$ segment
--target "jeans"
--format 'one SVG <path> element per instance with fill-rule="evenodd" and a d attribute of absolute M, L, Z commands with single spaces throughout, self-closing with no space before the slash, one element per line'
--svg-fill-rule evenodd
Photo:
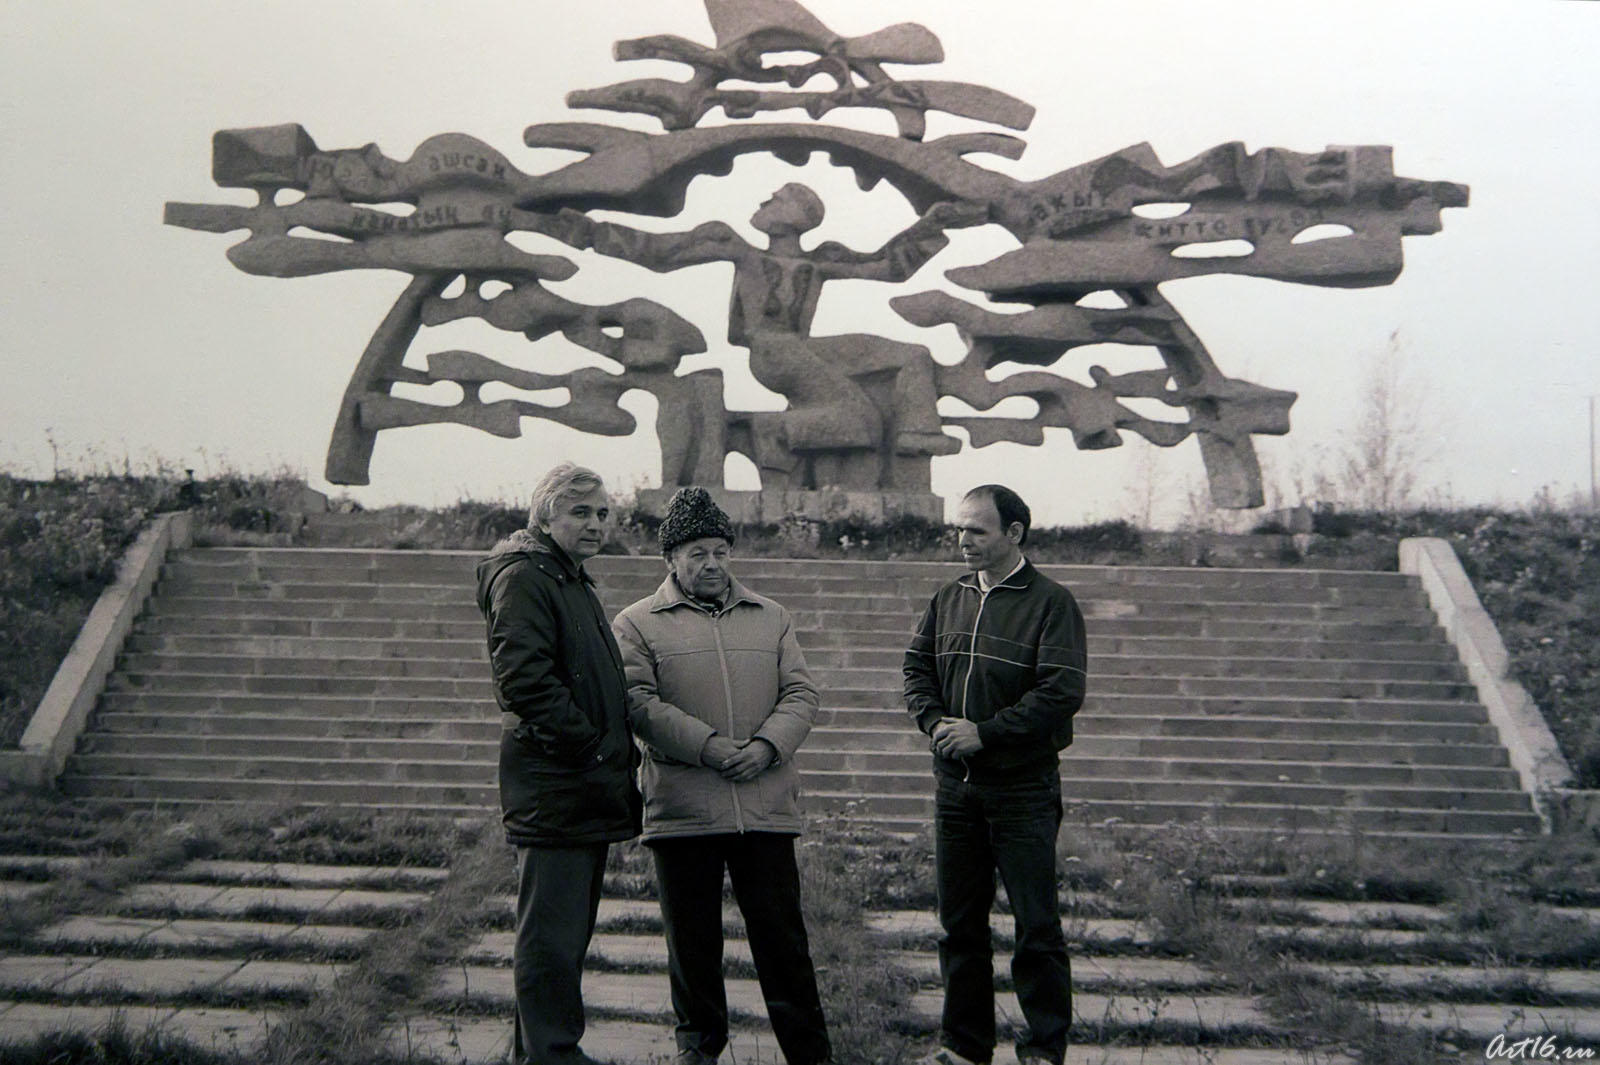
<path fill-rule="evenodd" d="M 990 913 L 995 897 L 996 872 L 1005 887 L 1014 914 L 1016 943 L 1010 971 L 1028 1030 L 1016 1047 L 1042 1053 L 1057 1063 L 1063 1061 L 1071 1019 L 1070 967 L 1058 909 L 1055 845 L 1062 816 L 1059 775 L 1053 770 L 1014 781 L 978 784 L 939 774 L 936 798 L 936 873 L 938 910 L 943 932 L 938 945 L 945 995 L 940 1034 L 944 1045 L 975 1062 L 990 1062 L 996 1041 Z"/>
<path fill-rule="evenodd" d="M 608 847 L 607 843 L 574 847 L 517 847 L 518 887 L 513 965 L 516 1000 L 513 1061 L 520 1065 L 545 1065 L 578 1059 L 578 1044 L 586 1028 L 581 989 L 582 967 L 596 923 Z"/>
<path fill-rule="evenodd" d="M 715 1057 L 727 1046 L 728 1013 L 723 975 L 722 888 L 725 866 L 747 930 L 747 936 L 774 1035 L 789 1065 L 817 1065 L 830 1059 L 831 1051 L 801 910 L 800 887 L 792 835 L 753 832 L 652 840 L 648 844 L 653 852 L 668 950 L 672 1002 L 677 1019 L 676 1045 Z"/>

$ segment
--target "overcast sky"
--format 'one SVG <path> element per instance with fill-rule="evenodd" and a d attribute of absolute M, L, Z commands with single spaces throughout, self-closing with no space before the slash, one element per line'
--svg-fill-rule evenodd
<path fill-rule="evenodd" d="M 0 268 L 6 280 L 0 314 L 0 467 L 46 477 L 54 466 L 191 466 L 203 473 L 289 469 L 368 504 L 523 498 L 533 478 L 560 456 L 589 462 L 622 487 L 657 483 L 653 398 L 636 393 L 623 402 L 642 422 L 633 438 L 601 439 L 528 418 L 518 441 L 442 425 L 380 433 L 367 488 L 330 487 L 320 476 L 334 415 L 360 352 L 406 281 L 402 274 L 369 270 L 285 280 L 244 275 L 223 256 L 244 234 L 206 234 L 161 225 L 165 201 L 251 203 L 210 181 L 212 131 L 299 122 L 324 150 L 375 144 L 401 161 L 431 134 L 462 131 L 495 146 L 527 173 L 550 169 L 568 157 L 524 149 L 521 131 L 535 121 L 591 120 L 659 130 L 650 120 L 565 108 L 564 93 L 643 76 L 684 77 L 686 67 L 612 61 L 612 41 L 664 32 L 713 43 L 698 0 L 457 0 L 449 5 L 408 0 L 145 0 L 13 0 L 0 46 Z M 1575 0 L 1306 3 L 1173 0 L 814 0 L 809 9 L 847 37 L 914 20 L 943 40 L 945 63 L 894 73 L 994 86 L 1037 107 L 1022 160 L 972 159 L 1030 180 L 1146 140 L 1168 165 L 1226 141 L 1307 152 L 1329 145 L 1392 144 L 1397 175 L 1469 184 L 1471 207 L 1444 211 L 1442 233 L 1405 239 L 1405 271 L 1392 287 L 1345 291 L 1226 276 L 1163 285 L 1226 374 L 1299 393 L 1289 437 L 1256 439 L 1270 483 L 1293 503 L 1296 483 L 1329 466 L 1391 335 L 1427 421 L 1428 488 L 1453 502 L 1523 505 L 1544 485 L 1560 497 L 1590 487 L 1589 397 L 1600 393 L 1600 328 L 1593 291 L 1600 274 L 1600 72 L 1600 4 Z M 1057 429 L 1041 451 L 1001 444 L 934 461 L 934 489 L 949 494 L 981 480 L 1010 480 L 1051 524 L 1138 515 L 1143 485 L 1167 498 L 1156 517 L 1172 522 L 1204 475 L 1195 443 L 1156 453 L 1131 433 L 1116 451 L 1081 452 Z M 720 264 L 659 276 L 581 254 L 579 276 L 556 291 L 586 303 L 655 298 L 697 323 L 712 348 L 689 365 L 722 367 L 735 406 L 774 408 L 725 339 L 729 268 Z M 935 287 L 946 269 L 982 262 L 1016 242 L 990 227 L 963 233 L 906 287 L 838 282 L 825 293 L 814 333 L 875 332 L 926 345 L 944 362 L 962 353 L 953 328 L 917 329 L 888 311 L 888 296 Z M 824 194 L 830 215 L 816 236 L 870 250 L 914 217 L 889 185 L 865 194 L 819 159 L 798 175 Z M 795 170 L 774 160 L 745 159 L 728 178 L 699 178 L 674 229 L 719 216 L 752 237 L 748 215 Z M 477 323 L 424 331 L 412 354 L 465 346 L 531 367 L 528 344 Z M 538 347 L 539 368 L 558 371 L 593 361 L 557 338 Z M 1147 351 L 1118 363 L 1097 353 L 1062 366 L 1081 381 L 1091 360 L 1120 371 L 1159 365 Z M 885 116 L 841 110 L 828 119 L 890 133 Z M 929 138 L 975 126 L 933 114 Z M 732 469 L 731 485 L 749 488 L 750 470 Z"/>

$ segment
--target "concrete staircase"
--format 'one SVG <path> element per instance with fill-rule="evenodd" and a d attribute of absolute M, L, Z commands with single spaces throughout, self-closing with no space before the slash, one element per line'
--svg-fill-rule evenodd
<path fill-rule="evenodd" d="M 1413 580 L 1396 573 L 1072 566 L 1045 569 L 1073 589 L 1084 609 L 1090 634 L 1090 698 L 1077 719 L 1077 742 L 1063 757 L 1064 790 L 1078 817 L 1139 823 L 1208 821 L 1227 828 L 1466 836 L 1538 832 L 1538 820 L 1468 682 Z M 475 553 L 237 548 L 186 550 L 173 556 L 61 786 L 70 794 L 179 803 L 268 801 L 397 806 L 475 814 L 492 805 L 498 732 L 473 589 Z M 961 571 L 947 564 L 740 559 L 735 570 L 749 585 L 793 610 L 824 707 L 802 757 L 810 810 L 844 810 L 899 830 L 926 823 L 931 792 L 926 744 L 905 717 L 899 697 L 901 655 L 913 621 L 937 586 Z M 653 589 L 665 571 L 659 558 L 605 556 L 590 563 L 612 613 Z"/>

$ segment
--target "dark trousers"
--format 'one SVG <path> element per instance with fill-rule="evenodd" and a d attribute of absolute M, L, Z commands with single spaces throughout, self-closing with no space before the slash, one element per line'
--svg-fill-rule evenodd
<path fill-rule="evenodd" d="M 938 909 L 943 931 L 938 947 L 945 994 L 940 1036 L 947 1047 L 976 1062 L 990 1062 L 996 1042 L 990 914 L 995 897 L 995 874 L 1005 886 L 1015 920 L 1015 950 L 1010 971 L 1028 1030 L 1017 1048 L 1040 1051 L 1059 1063 L 1065 1054 L 1071 1018 L 1070 966 L 1058 909 L 1055 844 L 1062 816 L 1059 776 L 1054 771 L 1002 784 L 976 784 L 939 774 L 936 801 L 936 868 Z"/>
<path fill-rule="evenodd" d="M 725 866 L 747 929 L 747 936 L 774 1035 L 789 1065 L 816 1065 L 829 1059 L 831 1051 L 801 911 L 800 887 L 792 836 L 773 833 L 747 833 L 651 840 L 669 956 L 671 995 L 677 1020 L 676 1041 L 679 1050 L 695 1049 L 714 1058 L 728 1042 L 728 1014 L 723 976 L 722 887 Z"/>
<path fill-rule="evenodd" d="M 514 1061 L 519 1065 L 546 1065 L 576 1058 L 585 1023 L 581 989 L 582 967 L 596 922 L 608 844 L 571 847 L 517 847 L 518 883 L 513 969 L 516 998 Z"/>

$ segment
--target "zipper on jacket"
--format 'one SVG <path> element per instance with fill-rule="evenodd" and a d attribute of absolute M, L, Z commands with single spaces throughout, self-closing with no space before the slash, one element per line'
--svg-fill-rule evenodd
<path fill-rule="evenodd" d="M 980 603 L 975 615 L 969 642 L 969 654 L 968 671 L 964 681 L 962 699 L 962 717 L 966 720 L 971 720 L 968 710 L 970 703 L 970 685 L 976 666 L 976 644 L 982 613 L 988 597 L 994 586 L 986 590 L 980 590 Z M 967 758 L 962 759 L 965 772 L 963 782 L 970 782 L 971 766 Z"/>
<path fill-rule="evenodd" d="M 732 739 L 735 725 L 731 684 L 724 648 L 720 632 L 720 611 L 708 615 L 708 619 L 713 631 L 725 693 L 725 703 L 728 728 L 727 736 Z M 736 831 L 742 834 L 745 830 L 737 788 L 737 782 L 729 781 Z"/>

